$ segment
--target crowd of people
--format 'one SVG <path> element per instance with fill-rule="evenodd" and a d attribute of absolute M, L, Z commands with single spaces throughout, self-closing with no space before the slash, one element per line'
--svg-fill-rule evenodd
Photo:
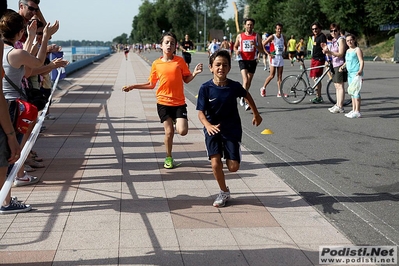
<path fill-rule="evenodd" d="M 22 133 L 16 130 L 15 126 L 19 113 L 19 107 L 16 99 L 27 99 L 27 94 L 32 94 L 35 90 L 48 100 L 51 93 L 51 82 L 49 74 L 53 69 L 66 66 L 69 62 L 60 58 L 56 58 L 50 61 L 48 54 L 61 51 L 61 47 L 48 43 L 52 35 L 58 31 L 60 22 L 56 21 L 52 24 L 46 22 L 39 8 L 40 0 L 19 0 L 17 12 L 8 8 L 7 1 L 1 1 L 0 12 L 1 17 L 0 22 L 0 49 L 2 56 L 2 72 L 0 100 L 1 117 L 0 140 L 1 157 L 0 162 L 0 187 L 2 187 L 15 162 L 19 159 L 20 153 L 24 146 L 35 125 L 35 120 L 29 124 L 27 131 Z M 44 167 L 43 161 L 33 149 L 24 164 L 19 168 L 13 183 L 14 186 L 24 186 L 37 183 L 39 178 L 26 173 L 35 169 Z M 24 212 L 31 210 L 31 206 L 19 201 L 16 196 L 11 197 L 11 189 L 0 208 L 0 214 Z M 49 108 L 45 119 L 56 119 L 50 114 Z"/>
<path fill-rule="evenodd" d="M 208 48 L 209 63 L 208 67 L 213 77 L 200 86 L 197 102 L 198 117 L 204 127 L 206 150 L 214 176 L 221 190 L 212 206 L 223 207 L 230 198 L 230 190 L 226 183 L 223 167 L 222 158 L 226 160 L 227 169 L 231 172 L 235 172 L 239 169 L 241 160 L 240 146 L 242 134 L 241 122 L 237 105 L 237 99 L 246 111 L 251 110 L 253 114 L 253 125 L 258 126 L 262 121 L 253 98 L 249 92 L 260 56 L 263 55 L 264 70 L 269 69 L 269 74 L 260 90 L 261 97 L 266 97 L 266 89 L 277 73 L 277 97 L 285 97 L 280 94 L 284 65 L 284 54 L 287 53 L 292 67 L 295 61 L 302 62 L 305 56 L 306 46 L 303 37 L 297 42 L 292 34 L 288 41 L 283 34 L 283 25 L 279 23 L 275 24 L 275 33 L 261 35 L 254 31 L 255 19 L 247 18 L 244 22 L 244 31 L 237 35 L 235 42 L 223 38 L 223 43 L 214 38 Z M 4 184 L 10 168 L 19 157 L 24 144 L 33 128 L 34 122 L 30 126 L 28 132 L 24 134 L 18 133 L 14 128 L 17 112 L 16 100 L 22 96 L 13 86 L 13 82 L 24 90 L 33 89 L 41 90 L 44 95 L 49 96 L 48 73 L 53 69 L 67 65 L 67 61 L 60 59 L 49 61 L 48 54 L 60 48 L 48 44 L 49 38 L 58 31 L 59 25 L 58 21 L 52 24 L 46 22 L 39 8 L 40 0 L 19 0 L 18 12 L 8 9 L 6 1 L 2 2 L 1 10 L 0 31 L 1 35 L 0 48 L 3 57 L 2 64 L 4 70 L 2 82 L 2 90 L 0 96 L 0 110 L 8 116 L 2 115 L 0 121 L 0 132 L 1 166 L 0 187 Z M 170 169 L 179 165 L 173 159 L 172 151 L 174 134 L 186 135 L 188 131 L 187 107 L 184 94 L 184 83 L 189 83 L 203 71 L 203 64 L 197 64 L 192 72 L 190 71 L 191 53 L 194 49 L 194 44 L 187 34 L 180 44 L 173 32 L 164 32 L 159 47 L 153 47 L 162 51 L 162 56 L 153 62 L 149 78 L 147 83 L 123 86 L 122 90 L 128 92 L 134 89 L 154 89 L 159 82 L 156 93 L 159 120 L 163 124 L 165 134 L 164 141 L 166 153 L 163 167 Z M 364 65 L 362 51 L 357 46 L 355 35 L 343 35 L 338 24 L 330 24 L 331 43 L 327 44 L 327 37 L 322 33 L 320 24 L 316 22 L 311 25 L 313 47 L 312 52 L 311 67 L 323 66 L 327 60 L 331 60 L 334 67 L 332 77 L 337 93 L 337 103 L 328 110 L 332 113 L 344 113 L 343 104 L 345 92 L 344 83 L 353 80 L 355 76 L 362 76 Z M 0 214 L 30 211 L 31 207 L 17 200 L 10 192 L 1 207 Z M 14 182 L 15 186 L 29 185 L 39 182 L 38 178 L 27 174 L 27 169 L 21 167 Z M 231 80 L 227 76 L 231 68 L 233 55 L 237 59 L 243 82 Z M 352 96 L 353 110 L 345 115 L 349 118 L 360 118 L 360 93 Z M 30 167 L 44 167 L 38 155 L 32 151 L 28 160 Z M 316 79 L 322 75 L 323 67 L 310 70 L 310 77 Z M 316 97 L 312 103 L 323 103 L 320 83 L 316 91 Z M 117 49 L 123 50 L 127 61 L 129 50 L 136 50 L 135 46 L 123 45 Z M 182 57 L 176 54 L 180 48 Z M 48 114 L 48 120 L 53 118 Z"/>

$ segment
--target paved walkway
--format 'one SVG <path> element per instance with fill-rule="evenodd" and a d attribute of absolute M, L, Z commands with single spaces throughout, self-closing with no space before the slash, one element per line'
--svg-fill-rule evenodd
<path fill-rule="evenodd" d="M 151 67 L 137 55 L 130 53 L 128 62 L 120 52 L 73 74 L 59 84 L 64 90 L 58 91 L 50 111 L 58 119 L 45 122 L 47 129 L 38 139 L 34 148 L 45 161 L 46 167 L 33 173 L 42 179 L 37 185 L 13 188 L 13 195 L 33 206 L 33 210 L 27 213 L 0 216 L 0 264 L 5 265 L 227 265 L 318 265 L 318 249 L 320 245 L 350 244 L 351 242 L 309 205 L 287 185 L 247 151 L 243 148 L 243 163 L 239 172 L 227 175 L 233 198 L 227 207 L 218 209 L 212 206 L 213 200 L 219 191 L 205 153 L 203 135 L 194 104 L 188 103 L 190 132 L 186 137 L 175 136 L 174 147 L 174 158 L 183 164 L 179 168 L 167 170 L 162 167 L 165 154 L 163 142 L 164 133 L 156 112 L 155 91 L 134 91 L 127 93 L 120 91 L 123 85 L 146 81 Z"/>

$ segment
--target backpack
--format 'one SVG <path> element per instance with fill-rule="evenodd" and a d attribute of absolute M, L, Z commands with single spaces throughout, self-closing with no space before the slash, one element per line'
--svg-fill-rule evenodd
<path fill-rule="evenodd" d="M 16 127 L 17 131 L 23 134 L 27 132 L 29 126 L 34 122 L 35 122 L 38 116 L 38 111 L 36 106 L 23 100 L 19 99 L 16 100 L 17 106 L 17 112 Z"/>

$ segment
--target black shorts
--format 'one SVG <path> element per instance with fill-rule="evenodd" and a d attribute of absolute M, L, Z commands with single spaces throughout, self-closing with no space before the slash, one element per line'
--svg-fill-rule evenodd
<path fill-rule="evenodd" d="M 245 69 L 250 73 L 254 74 L 256 70 L 257 65 L 257 61 L 255 60 L 241 60 L 240 59 L 239 64 L 240 71 L 244 69 Z"/>
<path fill-rule="evenodd" d="M 191 63 L 191 54 L 186 52 L 183 52 L 182 55 L 186 63 L 189 64 Z"/>
<path fill-rule="evenodd" d="M 303 51 L 299 52 L 295 55 L 299 58 L 306 56 L 305 55 Z"/>
<path fill-rule="evenodd" d="M 335 73 L 333 75 L 333 82 L 336 83 L 340 83 L 347 82 L 347 72 L 345 72 L 347 71 L 339 72 L 339 68 L 341 67 L 334 67 L 334 71 Z"/>
<path fill-rule="evenodd" d="M 174 122 L 177 118 L 181 118 L 188 119 L 187 116 L 187 106 L 186 104 L 181 106 L 167 106 L 159 104 L 157 104 L 157 109 L 160 120 L 161 124 L 162 123 L 168 119 L 169 118 L 171 118 Z"/>
<path fill-rule="evenodd" d="M 205 137 L 205 142 L 206 146 L 207 154 L 209 158 L 214 155 L 219 154 L 220 154 L 222 158 L 237 161 L 239 164 L 241 161 L 241 157 L 240 142 L 236 141 L 228 140 L 222 137 L 221 133 L 214 135 L 209 135 L 204 129 Z"/>

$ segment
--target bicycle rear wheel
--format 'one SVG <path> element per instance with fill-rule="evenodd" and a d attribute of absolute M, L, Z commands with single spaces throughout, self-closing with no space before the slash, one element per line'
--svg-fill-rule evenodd
<path fill-rule="evenodd" d="M 296 104 L 302 102 L 306 96 L 307 92 L 307 87 L 305 82 L 302 78 L 295 75 L 290 75 L 285 78 L 282 82 L 280 90 L 280 93 L 283 99 L 288 103 L 292 104 Z"/>
<path fill-rule="evenodd" d="M 326 93 L 329 100 L 332 104 L 336 104 L 336 90 L 334 84 L 332 80 L 329 80 L 329 81 L 326 88 Z M 345 90 L 345 99 L 343 103 L 344 106 L 346 106 L 350 104 L 351 102 L 351 97 Z"/>

